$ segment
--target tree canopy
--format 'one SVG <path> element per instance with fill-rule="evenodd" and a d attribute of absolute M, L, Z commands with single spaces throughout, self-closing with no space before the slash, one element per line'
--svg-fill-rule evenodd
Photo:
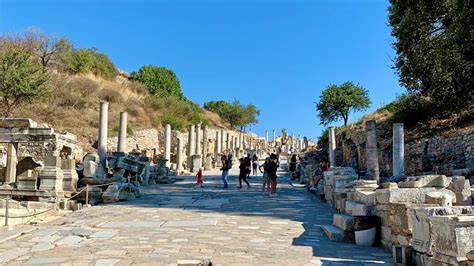
<path fill-rule="evenodd" d="M 130 79 L 138 81 L 144 84 L 148 89 L 150 94 L 154 96 L 172 96 L 176 97 L 180 99 L 185 99 L 185 98 L 181 90 L 180 83 L 177 77 L 173 71 L 162 67 L 150 65 L 145 65 L 136 72 L 132 73 Z"/>
<path fill-rule="evenodd" d="M 321 124 L 326 125 L 341 119 L 344 121 L 344 126 L 347 126 L 349 114 L 354 111 L 362 111 L 368 108 L 371 103 L 370 99 L 369 99 L 367 90 L 360 86 L 348 81 L 341 85 L 331 84 L 325 89 L 320 97 L 319 101 L 316 105 Z"/>
<path fill-rule="evenodd" d="M 473 82 L 474 28 L 474 6 L 471 1 L 453 0 L 420 1 L 400 0 L 390 0 L 389 15 L 389 21 L 392 28 L 392 34 L 396 39 L 394 45 L 397 55 L 395 62 L 395 68 L 399 75 L 400 83 L 408 89 L 410 93 L 418 93 L 430 100 L 434 106 L 433 110 L 450 111 L 458 111 L 473 102 L 474 96 L 472 90 L 474 86 Z"/>
<path fill-rule="evenodd" d="M 234 127 L 238 127 L 243 130 L 249 125 L 258 123 L 257 117 L 260 115 L 260 112 L 254 104 L 244 105 L 237 100 L 232 102 L 220 101 L 211 101 L 204 104 L 204 109 L 218 114 L 222 118 L 229 123 Z"/>
<path fill-rule="evenodd" d="M 49 85 L 49 77 L 40 60 L 34 56 L 34 52 L 28 45 L 11 40 L 3 40 L 0 46 L 0 94 L 2 109 L 2 117 L 9 117 L 16 107 L 24 103 L 30 103 L 42 97 L 50 94 Z"/>

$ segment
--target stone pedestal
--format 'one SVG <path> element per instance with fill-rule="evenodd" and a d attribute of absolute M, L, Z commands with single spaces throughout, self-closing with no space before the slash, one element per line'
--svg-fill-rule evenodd
<path fill-rule="evenodd" d="M 96 174 L 99 161 L 99 156 L 96 154 L 90 153 L 85 155 L 83 161 L 84 169 L 83 173 L 84 177 L 92 178 L 96 177 Z"/>
<path fill-rule="evenodd" d="M 39 178 L 40 186 L 38 187 L 42 190 L 46 190 L 63 191 L 63 178 L 64 176 L 63 171 L 61 168 L 61 164 L 62 164 L 60 156 L 49 156 L 45 158 L 45 166 L 41 172 Z"/>
<path fill-rule="evenodd" d="M 73 159 L 63 159 L 61 163 L 62 163 L 61 167 L 63 171 L 63 190 L 65 191 L 69 191 L 73 192 L 77 191 L 78 174 L 75 168 L 75 160 Z"/>
<path fill-rule="evenodd" d="M 37 177 L 33 175 L 33 171 L 31 170 L 27 170 L 18 176 L 17 184 L 17 188 L 20 190 L 36 190 L 38 187 L 37 181 Z"/>
<path fill-rule="evenodd" d="M 192 163 L 191 172 L 196 173 L 197 173 L 202 166 L 202 156 L 200 155 L 193 155 L 192 158 Z"/>
<path fill-rule="evenodd" d="M 211 170 L 212 168 L 212 157 L 209 153 L 209 155 L 207 155 L 204 163 L 204 170 Z M 219 161 L 218 159 L 217 161 Z"/>

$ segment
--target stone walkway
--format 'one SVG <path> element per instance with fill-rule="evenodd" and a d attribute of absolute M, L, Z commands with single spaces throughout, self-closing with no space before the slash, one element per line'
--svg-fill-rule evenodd
<path fill-rule="evenodd" d="M 199 259 L 212 261 L 216 265 L 377 265 L 391 262 L 390 254 L 382 249 L 376 248 L 360 247 L 350 244 L 329 242 L 319 226 L 332 223 L 332 210 L 303 188 L 293 187 L 286 177 L 280 178 L 281 183 L 277 197 L 273 198 L 260 192 L 261 177 L 253 177 L 249 180 L 254 187 L 249 190 L 237 190 L 237 177 L 231 177 L 231 189 L 225 190 L 221 189 L 219 176 L 209 176 L 216 173 L 208 173 L 205 177 L 205 189 L 194 188 L 194 177 L 187 177 L 183 181 L 170 185 L 159 185 L 142 188 L 144 196 L 137 200 L 110 205 L 96 206 L 80 212 L 76 212 L 39 226 L 37 230 L 30 232 L 15 239 L 0 243 L 0 264 L 17 265 L 37 265 L 41 264 L 80 265 L 176 265 L 179 260 Z"/>

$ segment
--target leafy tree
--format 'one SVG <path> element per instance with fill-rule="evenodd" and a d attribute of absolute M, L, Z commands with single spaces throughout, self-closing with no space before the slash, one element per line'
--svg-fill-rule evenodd
<path fill-rule="evenodd" d="M 49 77 L 42 64 L 34 55 L 33 49 L 23 44 L 13 41 L 4 41 L 0 46 L 0 94 L 2 109 L 2 117 L 10 117 L 15 108 L 24 103 L 30 103 L 40 98 L 50 94 L 49 85 Z"/>
<path fill-rule="evenodd" d="M 257 118 L 260 112 L 255 105 L 251 104 L 246 106 L 236 100 L 232 102 L 220 101 L 214 101 L 208 102 L 204 104 L 204 109 L 216 113 L 223 119 L 229 123 L 234 127 L 238 127 L 243 131 L 247 125 L 254 124 L 258 122 Z"/>
<path fill-rule="evenodd" d="M 165 68 L 151 65 L 147 65 L 142 67 L 138 71 L 131 74 L 131 79 L 138 81 L 144 84 L 148 89 L 151 95 L 163 97 L 168 96 L 173 96 L 181 99 L 185 98 L 181 90 L 180 83 L 177 77 L 173 71 Z"/>
<path fill-rule="evenodd" d="M 473 102 L 474 96 L 472 92 L 474 85 L 473 66 L 474 44 L 474 6 L 471 1 L 455 0 L 414 1 L 408 0 L 390 0 L 391 5 L 389 9 L 389 22 L 392 27 L 392 34 L 396 39 L 394 45 L 397 55 L 395 62 L 395 68 L 399 75 L 400 83 L 407 88 L 410 93 L 419 93 L 423 96 L 430 99 L 433 105 L 433 110 L 444 111 L 457 111 Z"/>
<path fill-rule="evenodd" d="M 323 92 L 316 106 L 316 108 L 319 113 L 321 124 L 326 125 L 337 121 L 342 118 L 344 122 L 344 126 L 347 126 L 349 114 L 354 111 L 362 111 L 368 108 L 371 103 L 370 99 L 369 99 L 367 90 L 362 87 L 351 82 L 345 82 L 343 85 L 337 85 L 333 84 L 328 86 Z"/>

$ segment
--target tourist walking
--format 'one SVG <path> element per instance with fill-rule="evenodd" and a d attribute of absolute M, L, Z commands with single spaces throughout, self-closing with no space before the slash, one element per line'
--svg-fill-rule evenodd
<path fill-rule="evenodd" d="M 247 185 L 247 189 L 251 188 L 250 187 L 250 185 L 248 181 L 247 182 L 247 177 L 249 173 L 249 169 L 246 164 L 244 159 L 242 158 L 240 159 L 239 160 L 240 164 L 239 169 L 240 169 L 239 178 L 239 189 L 242 189 L 242 179 Z"/>
<path fill-rule="evenodd" d="M 245 168 L 246 166 L 247 177 L 249 178 L 252 171 L 252 159 L 250 158 L 250 154 L 246 154 L 248 155 L 242 160 L 244 160 Z"/>
<path fill-rule="evenodd" d="M 258 173 L 258 158 L 255 154 L 252 159 L 253 174 L 255 177 Z"/>
<path fill-rule="evenodd" d="M 229 171 L 231 168 L 231 164 L 229 159 L 227 155 L 222 155 L 221 160 L 222 164 L 222 168 L 220 169 L 222 172 L 222 179 L 224 187 L 224 189 L 228 189 L 228 177 Z"/>
<path fill-rule="evenodd" d="M 297 176 L 296 175 L 297 160 L 297 156 L 295 154 L 291 157 L 289 167 L 289 170 L 291 174 L 291 180 L 295 180 Z"/>
<path fill-rule="evenodd" d="M 277 173 L 279 166 L 279 162 L 278 158 L 276 154 L 271 154 L 270 159 L 267 166 L 268 174 L 271 181 L 271 196 L 276 196 L 277 186 Z"/>
<path fill-rule="evenodd" d="M 197 186 L 200 186 L 202 189 L 203 185 L 203 175 L 202 170 L 204 169 L 200 168 L 196 176 L 197 182 Z"/>
<path fill-rule="evenodd" d="M 266 192 L 265 191 L 265 186 L 267 186 L 267 190 L 270 194 L 270 190 L 271 182 L 268 172 L 268 169 L 267 169 L 270 158 L 268 157 L 267 157 L 262 165 L 260 165 L 259 169 L 262 174 L 263 172 L 263 178 L 262 193 Z"/>

